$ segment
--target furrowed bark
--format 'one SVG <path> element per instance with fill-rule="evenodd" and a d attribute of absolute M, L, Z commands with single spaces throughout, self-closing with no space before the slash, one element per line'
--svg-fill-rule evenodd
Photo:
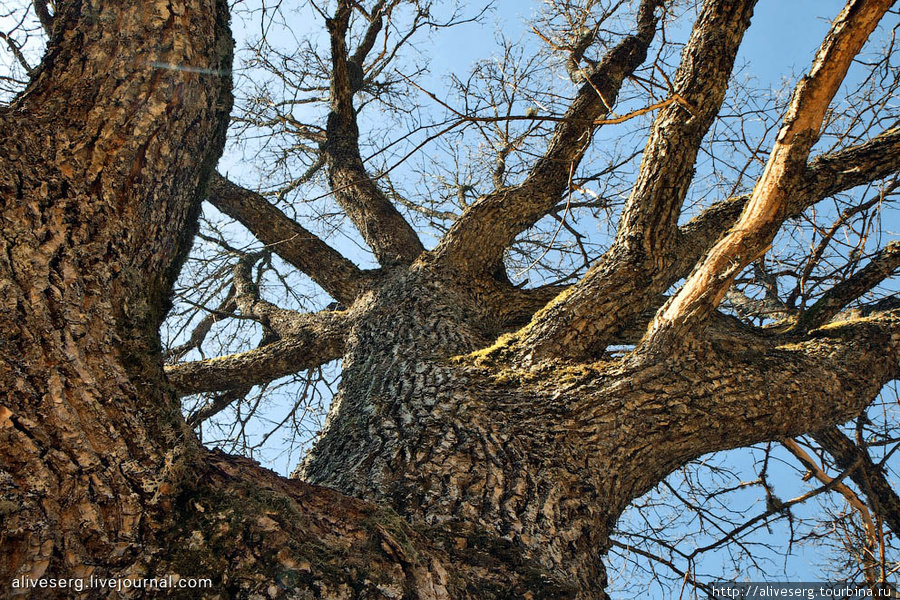
<path fill-rule="evenodd" d="M 403 268 L 399 258 L 348 311 L 298 316 L 261 299 L 250 277 L 252 254 L 236 265 L 233 302 L 246 317 L 258 320 L 280 340 L 251 353 L 173 367 L 166 382 L 157 331 L 227 124 L 229 43 L 226 2 L 206 1 L 155 3 L 81 1 L 61 4 L 50 52 L 29 93 L 0 116 L 0 449 L 0 584 L 7 590 L 13 577 L 161 576 L 214 577 L 214 590 L 174 592 L 168 597 L 257 599 L 350 598 L 606 598 L 603 555 L 616 520 L 630 500 L 700 453 L 817 431 L 856 415 L 898 371 L 900 320 L 896 311 L 778 336 L 741 326 L 736 319 L 717 315 L 701 341 L 680 353 L 641 354 L 568 368 L 555 363 L 528 370 L 483 351 L 503 328 L 524 319 L 558 289 L 517 290 L 423 259 Z M 278 478 L 249 460 L 203 450 L 182 420 L 173 388 L 234 389 L 302 368 L 327 356 L 343 357 L 342 381 L 324 432 L 299 474 L 338 491 Z M 336 66 L 335 81 L 347 79 L 346 64 Z M 103 589 L 84 594 L 89 599 L 113 596 Z"/>
<path fill-rule="evenodd" d="M 375 275 L 363 271 L 326 243 L 294 221 L 260 195 L 235 184 L 216 173 L 211 178 L 208 200 L 219 210 L 243 224 L 258 239 L 287 262 L 306 274 L 333 298 L 346 306 L 350 306 L 357 297 L 371 286 Z"/>
<path fill-rule="evenodd" d="M 801 187 L 809 152 L 816 140 L 827 108 L 838 89 L 853 59 L 893 2 L 889 0 L 851 0 L 835 21 L 816 57 L 810 72 L 796 87 L 789 109 L 764 172 L 757 184 L 749 202 L 733 230 L 711 250 L 704 262 L 696 269 L 682 288 L 658 314 L 651 325 L 643 345 L 652 353 L 664 348 L 671 351 L 698 329 L 719 303 L 739 272 L 766 250 L 778 229 L 789 214 L 789 200 Z"/>
<path fill-rule="evenodd" d="M 677 220 L 693 174 L 693 167 L 700 144 L 719 111 L 743 34 L 749 26 L 755 1 L 709 0 L 705 5 L 695 25 L 674 81 L 674 91 L 683 101 L 663 109 L 657 117 L 645 151 L 637 183 L 627 203 L 614 246 L 584 278 L 535 316 L 529 326 L 518 333 L 514 343 L 524 358 L 535 361 L 557 356 L 575 359 L 584 358 L 601 350 L 617 330 L 646 308 L 653 298 L 664 292 L 672 264 L 676 259 L 674 248 L 677 237 Z"/>
<path fill-rule="evenodd" d="M 189 248 L 206 180 L 221 152 L 231 103 L 231 39 L 225 1 L 148 3 L 128 0 L 58 2 L 47 54 L 26 90 L 0 113 L 0 377 L 0 492 L 5 508 L 0 524 L 0 584 L 7 595 L 14 577 L 140 576 L 147 568 L 171 519 L 167 511 L 183 470 L 198 448 L 163 377 L 158 331 L 179 266 Z M 47 598 L 66 596 L 69 590 L 48 590 Z"/>
<path fill-rule="evenodd" d="M 325 141 L 322 148 L 326 158 L 331 189 L 336 199 L 373 251 L 380 264 L 386 267 L 409 264 L 425 250 L 415 232 L 365 170 L 358 146 L 359 133 L 353 101 L 354 90 L 351 85 L 345 37 L 353 4 L 346 0 L 340 0 L 334 17 L 326 22 L 330 34 L 332 58 L 331 111 L 328 117 Z"/>
<path fill-rule="evenodd" d="M 615 456 L 612 472 L 622 474 L 625 463 L 643 465 L 620 479 L 624 488 L 613 497 L 636 498 L 647 491 L 673 469 L 711 449 L 722 450 L 801 435 L 820 430 L 825 423 L 843 423 L 857 416 L 878 394 L 884 384 L 897 376 L 900 357 L 900 318 L 896 312 L 869 319 L 861 319 L 821 329 L 814 336 L 802 338 L 746 333 L 740 343 L 702 343 L 678 355 L 652 358 L 638 354 L 623 360 L 623 372 L 616 374 L 605 389 L 602 376 L 597 383 L 586 383 L 586 388 L 597 385 L 597 395 L 592 395 L 583 388 L 574 390 L 586 415 L 581 422 L 590 443 L 598 443 L 598 452 L 605 456 Z M 633 450 L 622 451 L 621 440 L 633 440 Z M 621 437 L 607 441 L 609 435 Z M 611 432 L 624 428 L 618 435 Z"/>
<path fill-rule="evenodd" d="M 657 10 L 663 4 L 662 0 L 643 0 L 638 8 L 636 33 L 628 36 L 613 48 L 593 70 L 556 128 L 544 156 L 537 161 L 522 184 L 512 188 L 499 189 L 471 205 L 454 224 L 433 252 L 436 261 L 462 273 L 483 276 L 496 265 L 505 250 L 517 235 L 533 225 L 553 208 L 568 185 L 572 174 L 586 153 L 599 121 L 612 110 L 623 82 L 646 60 L 647 50 L 653 39 L 658 21 Z"/>
<path fill-rule="evenodd" d="M 322 436 L 296 476 L 390 506 L 413 523 L 423 527 L 446 525 L 468 543 L 479 533 L 504 542 L 589 598 L 599 594 L 604 576 L 601 558 L 614 522 L 630 500 L 652 488 L 672 470 L 711 448 L 722 449 L 803 433 L 854 417 L 896 373 L 900 333 L 893 319 L 863 320 L 838 328 L 819 329 L 814 337 L 777 339 L 728 319 L 702 349 L 654 361 L 631 358 L 570 368 L 517 369 L 498 356 L 476 350 L 483 345 L 472 322 L 473 306 L 482 300 L 468 288 L 441 278 L 424 266 L 381 287 L 358 322 L 345 362 L 343 383 Z"/>

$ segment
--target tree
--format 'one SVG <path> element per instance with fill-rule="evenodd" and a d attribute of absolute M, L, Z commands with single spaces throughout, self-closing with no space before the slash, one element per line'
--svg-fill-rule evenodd
<path fill-rule="evenodd" d="M 813 153 L 835 119 L 828 109 L 863 45 L 893 4 L 887 0 L 851 0 L 833 22 L 809 71 L 796 85 L 750 192 L 722 196 L 689 220 L 683 219 L 699 154 L 722 110 L 740 42 L 751 21 L 754 0 L 704 0 L 673 75 L 648 80 L 642 70 L 673 5 L 661 0 L 602 6 L 551 2 L 552 15 L 538 31 L 570 76 L 574 91 L 561 110 L 502 111 L 486 117 L 476 102 L 460 111 L 426 91 L 452 112 L 451 126 L 501 124 L 490 178 L 493 189 L 475 197 L 465 178 L 453 181 L 455 214 L 441 216 L 439 203 L 406 199 L 387 173 L 372 174 L 363 157 L 358 99 L 366 96 L 403 108 L 402 81 L 389 76 L 395 17 L 412 7 L 407 33 L 435 24 L 425 3 L 394 0 L 313 5 L 327 27 L 328 62 L 303 64 L 309 77 L 287 82 L 329 106 L 320 124 L 291 121 L 289 105 L 258 94 L 256 119 L 273 109 L 271 124 L 291 131 L 309 177 L 324 175 L 333 198 L 379 263 L 364 270 L 280 209 L 277 202 L 215 173 L 232 106 L 232 44 L 225 1 L 35 1 L 32 9 L 49 37 L 40 67 L 28 68 L 27 87 L 0 111 L 0 194 L 3 200 L 0 315 L 1 579 L 7 590 L 20 577 L 215 577 L 214 597 L 606 598 L 605 554 L 621 512 L 677 469 L 709 452 L 781 440 L 812 436 L 859 487 L 877 516 L 894 529 L 898 496 L 864 447 L 834 426 L 859 416 L 896 375 L 900 350 L 900 314 L 892 297 L 868 303 L 865 296 L 900 267 L 897 242 L 847 253 L 840 274 L 812 280 L 834 232 L 800 269 L 772 276 L 761 259 L 779 233 L 824 200 L 891 177 L 900 165 L 900 134 L 890 102 L 881 102 L 826 152 Z M 342 358 L 342 381 L 324 432 L 291 481 L 279 477 L 250 460 L 205 449 L 180 413 L 179 394 L 217 393 L 212 403 L 189 417 L 193 425 L 256 385 Z M 650 98 L 627 117 L 653 114 L 636 177 L 616 219 L 613 242 L 573 280 L 532 286 L 511 283 L 504 262 L 549 214 L 564 228 L 574 189 L 612 174 L 588 176 L 581 171 L 602 129 L 626 120 L 613 107 Z M 210 315 L 258 322 L 263 335 L 258 348 L 217 358 L 164 365 L 159 332 L 197 226 L 202 198 L 246 226 L 266 250 L 240 253 Z M 262 295 L 253 268 L 273 253 L 309 277 L 337 304 L 308 314 L 279 306 Z M 397 205 L 449 226 L 429 249 Z M 603 21 L 618 11 L 628 13 L 627 29 L 607 31 Z M 798 281 L 795 298 L 779 297 L 778 278 Z M 842 223 L 878 204 L 859 197 Z M 648 95 L 619 98 L 631 81 Z M 871 69 L 890 71 L 891 48 Z M 746 320 L 722 312 L 725 295 Z M 287 59 L 275 71 L 290 80 Z M 761 299 L 751 286 L 775 290 Z M 773 496 L 772 513 L 786 510 Z"/>

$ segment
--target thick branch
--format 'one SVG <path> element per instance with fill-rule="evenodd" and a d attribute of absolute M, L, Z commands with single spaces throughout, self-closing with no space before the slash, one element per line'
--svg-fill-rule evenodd
<path fill-rule="evenodd" d="M 769 160 L 748 204 L 734 229 L 712 249 L 704 262 L 691 276 L 676 296 L 662 309 L 651 325 L 645 344 L 650 352 L 664 348 L 671 350 L 677 340 L 684 340 L 700 327 L 722 299 L 738 273 L 767 249 L 777 231 L 790 212 L 789 199 L 802 189 L 809 152 L 816 140 L 828 106 L 843 80 L 852 61 L 891 4 L 892 0 L 851 0 L 835 21 L 821 48 L 808 75 L 798 84 Z"/>
<path fill-rule="evenodd" d="M 49 35 L 52 33 L 53 17 L 50 12 L 48 5 L 49 4 L 48 0 L 33 0 L 33 6 L 35 13 L 39 20 L 46 34 Z"/>
<path fill-rule="evenodd" d="M 287 330 L 281 340 L 247 352 L 205 360 L 166 366 L 166 374 L 180 395 L 227 390 L 265 383 L 274 379 L 316 367 L 341 357 L 349 324 L 349 318 L 346 312 L 323 311 L 315 314 L 295 313 L 289 334 Z"/>
<path fill-rule="evenodd" d="M 627 204 L 614 247 L 587 274 L 582 281 L 536 316 L 529 328 L 520 333 L 520 352 L 534 361 L 557 355 L 578 359 L 591 355 L 607 343 L 617 330 L 646 308 L 654 298 L 665 291 L 677 236 L 677 220 L 692 177 L 692 169 L 701 143 L 721 107 L 738 48 L 749 23 L 755 1 L 709 0 L 705 5 L 695 25 L 675 78 L 675 92 L 684 101 L 668 105 L 657 117 L 645 151 L 637 184 Z"/>
<path fill-rule="evenodd" d="M 802 314 L 797 323 L 797 328 L 807 330 L 821 326 L 829 321 L 851 302 L 859 298 L 894 273 L 900 266 L 900 243 L 893 242 L 877 252 L 867 265 L 842 282 L 836 285 L 820 298 L 815 304 Z"/>
<path fill-rule="evenodd" d="M 637 181 L 624 209 L 621 224 L 617 233 L 617 243 L 642 258 L 658 264 L 663 254 L 670 251 L 682 205 L 693 178 L 694 165 L 701 143 L 720 110 L 743 36 L 748 27 L 756 1 L 707 0 L 695 24 L 674 80 L 674 91 L 685 102 L 671 105 L 660 112 L 655 121 L 644 152 Z M 641 267 L 654 268 L 655 264 Z"/>
<path fill-rule="evenodd" d="M 610 112 L 625 79 L 644 62 L 658 23 L 657 9 L 662 5 L 662 0 L 643 0 L 638 10 L 637 31 L 620 42 L 596 66 L 557 126 L 544 155 L 533 167 L 523 183 L 513 188 L 499 189 L 470 206 L 456 222 L 434 251 L 437 258 L 462 273 L 483 274 L 499 261 L 503 252 L 517 235 L 533 225 L 554 207 L 588 148 L 599 120 Z"/>
<path fill-rule="evenodd" d="M 382 265 L 409 264 L 425 250 L 414 230 L 365 171 L 358 145 L 359 133 L 353 101 L 354 90 L 352 82 L 345 38 L 351 11 L 351 2 L 342 0 L 333 19 L 327 21 L 331 42 L 332 59 L 331 110 L 327 121 L 326 140 L 322 147 L 327 162 L 329 179 L 335 198 L 355 225 Z"/>
<path fill-rule="evenodd" d="M 795 218 L 808 208 L 823 199 L 844 191 L 882 179 L 900 170 L 900 127 L 894 127 L 864 143 L 817 157 L 811 161 L 803 178 L 806 182 L 789 200 L 788 218 Z M 728 229 L 734 225 L 749 200 L 749 194 L 716 203 L 680 228 L 676 253 L 677 259 L 669 280 L 669 285 L 688 275 L 690 270 L 696 263 Z"/>
<path fill-rule="evenodd" d="M 214 174 L 211 180 L 208 199 L 217 209 L 242 223 L 262 242 L 286 261 L 308 275 L 331 296 L 346 306 L 350 306 L 358 295 L 372 285 L 373 274 L 361 270 L 337 251 L 291 219 L 260 195 L 235 184 L 218 174 Z"/>
<path fill-rule="evenodd" d="M 623 360 L 621 370 L 610 376 L 608 367 L 587 386 L 571 388 L 572 402 L 585 412 L 578 422 L 583 424 L 586 443 L 596 444 L 598 460 L 605 461 L 624 489 L 619 496 L 625 501 L 644 493 L 674 469 L 704 453 L 803 435 L 853 418 L 877 396 L 884 384 L 897 376 L 900 359 L 900 313 L 896 312 L 819 328 L 812 337 L 774 337 L 746 328 L 732 331 L 731 340 L 712 340 L 676 355 L 632 356 Z M 742 335 L 741 343 L 735 343 L 735 335 Z M 597 393 L 591 393 L 590 388 L 598 385 Z M 593 380 L 589 372 L 585 381 Z"/>

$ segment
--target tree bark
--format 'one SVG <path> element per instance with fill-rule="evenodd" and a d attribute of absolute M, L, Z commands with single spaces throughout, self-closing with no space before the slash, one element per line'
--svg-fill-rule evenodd
<path fill-rule="evenodd" d="M 603 560 L 615 522 L 629 503 L 699 454 L 827 430 L 857 415 L 898 372 L 900 310 L 882 310 L 861 318 L 780 332 L 745 327 L 709 309 L 679 353 L 655 344 L 621 358 L 565 362 L 556 327 L 527 329 L 556 349 L 535 365 L 523 352 L 502 352 L 502 333 L 531 319 L 548 301 L 588 322 L 598 316 L 568 290 L 515 290 L 489 272 L 514 236 L 546 212 L 625 77 L 644 60 L 657 23 L 659 2 L 647 0 L 639 6 L 638 32 L 616 45 L 590 76 L 607 98 L 586 84 L 526 186 L 549 186 L 535 198 L 502 190 L 474 205 L 433 252 L 424 252 L 417 236 L 362 169 L 343 37 L 352 4 L 344 1 L 331 25 L 334 70 L 327 147 L 330 177 L 342 203 L 385 268 L 377 278 L 366 275 L 311 235 L 288 246 L 300 265 L 352 307 L 300 316 L 267 303 L 236 273 L 234 304 L 278 333 L 278 341 L 242 355 L 172 367 L 165 376 L 158 332 L 224 137 L 231 103 L 231 42 L 226 1 L 75 0 L 55 3 L 49 51 L 26 91 L 0 114 L 0 544 L 0 586 L 24 597 L 24 579 L 114 577 L 134 581 L 171 575 L 213 579 L 211 589 L 135 590 L 133 597 L 276 598 L 607 598 Z M 251 461 L 203 449 L 181 416 L 176 393 L 242 387 L 341 357 L 344 375 L 324 432 L 292 481 L 280 478 Z M 674 104 L 656 123 L 696 147 L 718 110 L 731 64 L 754 3 L 709 0 L 686 52 L 684 72 L 701 71 L 699 97 L 712 90 L 707 110 L 682 124 Z M 668 252 L 677 244 L 704 249 L 723 233 L 685 242 L 691 227 L 676 229 L 686 182 L 668 197 L 654 192 L 629 207 L 633 232 L 659 237 L 645 252 Z M 273 224 L 273 242 L 308 233 L 259 200 L 218 179 L 215 190 L 234 213 L 262 212 Z M 635 318 L 605 329 L 621 331 L 657 307 L 661 290 L 614 295 L 612 308 Z M 698 64 L 692 52 L 711 42 L 704 27 L 729 32 L 723 63 Z M 687 177 L 697 148 L 668 161 L 657 151 L 658 182 Z M 117 597 L 110 589 L 53 589 L 43 597 Z M 870 283 L 895 264 L 892 248 L 863 278 Z M 649 223 L 647 209 L 664 206 L 661 223 Z M 725 209 L 721 230 L 737 217 Z M 654 286 L 673 275 L 653 272 Z"/>

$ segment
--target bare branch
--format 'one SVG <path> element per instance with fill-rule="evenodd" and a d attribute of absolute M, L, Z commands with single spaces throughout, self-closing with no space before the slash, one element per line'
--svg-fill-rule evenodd
<path fill-rule="evenodd" d="M 711 250 L 705 261 L 691 276 L 677 295 L 662 309 L 652 323 L 644 345 L 651 353 L 663 348 L 670 350 L 676 347 L 676 340 L 685 340 L 698 329 L 724 296 L 736 276 L 745 266 L 765 252 L 778 229 L 789 213 L 789 200 L 805 182 L 806 164 L 810 150 L 817 139 L 824 116 L 852 61 L 891 4 L 890 0 L 851 0 L 833 24 L 813 64 L 811 71 L 797 86 L 785 119 L 765 170 L 735 228 Z"/>
<path fill-rule="evenodd" d="M 655 264 L 638 264 L 641 269 L 657 269 L 661 257 L 671 248 L 682 206 L 693 177 L 693 171 L 700 145 L 720 110 L 743 36 L 749 26 L 755 0 L 736 2 L 713 0 L 706 2 L 695 24 L 674 79 L 675 93 L 682 97 L 689 108 L 682 104 L 670 105 L 657 115 L 643 155 L 638 179 L 624 209 L 616 240 L 626 253 Z"/>
<path fill-rule="evenodd" d="M 365 170 L 359 150 L 359 133 L 353 101 L 354 92 L 345 38 L 353 2 L 340 0 L 335 17 L 326 21 L 330 35 L 332 59 L 331 100 L 332 110 L 328 117 L 325 143 L 321 145 L 327 162 L 329 179 L 334 196 L 355 225 L 382 265 L 409 264 L 425 250 L 415 232 Z"/>
<path fill-rule="evenodd" d="M 851 302 L 859 298 L 894 273 L 900 266 L 900 242 L 894 242 L 881 249 L 873 256 L 868 264 L 844 281 L 835 286 L 825 294 L 811 307 L 801 315 L 796 325 L 797 329 L 806 330 L 813 329 L 823 325 L 829 321 Z"/>
<path fill-rule="evenodd" d="M 887 523 L 895 534 L 900 534 L 900 498 L 888 480 L 883 469 L 873 462 L 869 453 L 851 440 L 838 427 L 831 427 L 812 433 L 813 439 L 834 458 L 838 467 L 845 470 L 854 465 L 858 465 L 856 469 L 850 471 L 850 476 L 867 498 L 875 513 Z"/>
<path fill-rule="evenodd" d="M 0 30 L 0 38 L 7 46 L 13 55 L 25 71 L 30 76 L 33 72 L 33 67 L 29 64 L 22 51 L 18 43 L 11 37 Z"/>
<path fill-rule="evenodd" d="M 536 316 L 531 325 L 520 334 L 520 352 L 534 361 L 556 355 L 579 359 L 593 354 L 603 346 L 616 331 L 648 306 L 652 299 L 665 291 L 677 233 L 677 219 L 691 180 L 693 167 L 700 144 L 719 111 L 742 37 L 748 26 L 755 1 L 710 0 L 705 4 L 686 47 L 675 80 L 675 93 L 685 101 L 666 106 L 657 117 L 643 158 L 638 181 L 626 206 L 614 246 L 586 275 L 579 283 Z"/>
<path fill-rule="evenodd" d="M 268 382 L 280 377 L 316 367 L 341 357 L 350 320 L 347 312 L 323 311 L 315 314 L 294 313 L 289 332 L 284 328 L 285 335 L 280 340 L 250 351 L 211 359 L 166 366 L 166 374 L 180 395 L 204 392 L 225 391 Z"/>
<path fill-rule="evenodd" d="M 205 404 L 189 415 L 186 419 L 187 424 L 193 428 L 199 426 L 202 422 L 207 420 L 219 413 L 233 403 L 247 395 L 253 387 L 244 387 L 238 389 L 228 390 L 218 394 Z"/>
<path fill-rule="evenodd" d="M 653 39 L 658 21 L 657 11 L 663 0 L 643 0 L 638 10 L 636 33 L 627 37 L 608 52 L 592 71 L 556 128 L 545 153 L 535 164 L 522 184 L 514 188 L 499 189 L 470 206 L 456 222 L 434 251 L 437 260 L 465 273 L 482 274 L 490 270 L 500 259 L 504 250 L 518 234 L 533 225 L 554 207 L 569 181 L 569 176 L 584 157 L 600 119 L 611 111 L 623 82 L 646 58 L 647 50 Z"/>
<path fill-rule="evenodd" d="M 262 242 L 272 251 L 307 275 L 331 296 L 346 306 L 350 306 L 359 294 L 370 287 L 376 274 L 370 272 L 364 272 L 334 249 L 291 219 L 259 194 L 237 185 L 216 173 L 211 178 L 208 200 L 222 212 L 242 223 Z"/>
<path fill-rule="evenodd" d="M 900 170 L 900 127 L 895 127 L 862 144 L 817 157 L 810 162 L 804 178 L 806 183 L 789 200 L 789 218 L 795 218 L 808 208 L 823 199 L 844 191 L 884 178 Z M 668 280 L 668 285 L 688 275 L 690 270 L 723 234 L 734 225 L 749 200 L 750 194 L 725 200 L 715 204 L 680 228 L 676 254 L 676 263 Z"/>
<path fill-rule="evenodd" d="M 185 355 L 192 350 L 200 348 L 214 325 L 217 321 L 224 318 L 238 308 L 234 300 L 234 287 L 232 286 L 226 296 L 216 309 L 211 311 L 206 316 L 205 315 L 192 332 L 187 342 L 176 347 L 169 349 L 166 353 L 167 360 L 178 361 Z"/>

